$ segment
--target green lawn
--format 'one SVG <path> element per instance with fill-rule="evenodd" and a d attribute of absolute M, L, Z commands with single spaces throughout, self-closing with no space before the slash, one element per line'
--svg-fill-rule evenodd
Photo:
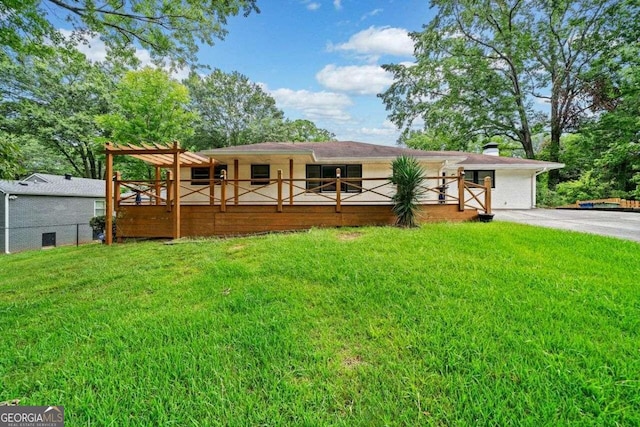
<path fill-rule="evenodd" d="M 411 231 L 392 228 L 339 229 L 235 239 L 199 241 L 170 245 L 154 242 L 62 248 L 0 257 L 0 401 L 19 399 L 23 405 L 65 405 L 67 426 L 86 425 L 363 425 L 640 425 L 640 245 L 629 241 L 498 222 L 428 225 Z"/>

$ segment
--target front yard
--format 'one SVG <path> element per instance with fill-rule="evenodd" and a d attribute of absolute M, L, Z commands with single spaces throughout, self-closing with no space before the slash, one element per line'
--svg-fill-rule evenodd
<path fill-rule="evenodd" d="M 489 224 L 431 224 L 415 230 L 388 228 L 341 229 L 224 240 L 194 241 L 171 245 L 154 242 L 62 248 L 0 257 L 0 401 L 20 399 L 20 405 L 64 405 L 68 425 L 569 425 L 640 425 L 640 244 L 626 241 L 498 222 Z"/>

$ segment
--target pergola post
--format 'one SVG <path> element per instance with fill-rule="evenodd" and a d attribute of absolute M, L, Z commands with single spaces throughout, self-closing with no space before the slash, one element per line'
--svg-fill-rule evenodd
<path fill-rule="evenodd" d="M 162 187 L 160 182 L 161 178 L 161 169 L 158 165 L 155 168 L 155 196 L 156 194 L 155 201 L 155 205 L 160 205 L 161 203 L 161 187 Z"/>
<path fill-rule="evenodd" d="M 174 204 L 172 212 L 173 228 L 173 239 L 180 239 L 180 222 L 181 218 L 180 213 L 180 204 L 181 206 L 180 197 L 180 154 L 178 142 L 175 140 L 173 147 L 174 151 L 173 156 L 173 172 L 174 178 L 173 193 L 173 198 Z"/>
<path fill-rule="evenodd" d="M 106 183 L 105 198 L 106 203 L 105 222 L 105 242 L 107 245 L 111 245 L 113 241 L 113 189 L 113 157 L 111 151 L 111 144 L 107 141 L 105 149 L 106 164 L 105 179 Z"/>
<path fill-rule="evenodd" d="M 210 158 L 209 169 L 209 187 L 210 193 L 209 195 L 210 205 L 214 206 L 215 202 L 215 169 L 214 160 Z"/>

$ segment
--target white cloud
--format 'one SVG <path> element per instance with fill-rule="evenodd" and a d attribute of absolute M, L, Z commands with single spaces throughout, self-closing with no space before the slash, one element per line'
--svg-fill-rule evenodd
<path fill-rule="evenodd" d="M 332 64 L 326 66 L 315 75 L 319 83 L 331 90 L 358 94 L 359 95 L 373 95 L 383 92 L 387 87 L 393 83 L 393 75 L 376 65 L 352 66 L 339 67 Z"/>
<path fill-rule="evenodd" d="M 377 15 L 382 12 L 383 12 L 383 9 L 379 8 L 377 8 L 365 14 L 361 17 L 361 21 L 362 21 L 370 17 L 376 16 Z"/>
<path fill-rule="evenodd" d="M 314 120 L 330 120 L 343 122 L 351 120 L 351 117 L 347 110 L 353 103 L 349 97 L 343 94 L 323 91 L 319 92 L 313 92 L 305 90 L 295 90 L 284 88 L 270 90 L 266 85 L 262 84 L 263 89 L 272 95 L 280 108 L 293 109 L 301 112 L 307 118 Z"/>
<path fill-rule="evenodd" d="M 310 2 L 312 3 L 308 3 L 306 7 L 307 7 L 308 10 L 314 11 L 318 10 L 321 6 L 321 4 L 314 2 Z"/>
<path fill-rule="evenodd" d="M 329 44 L 328 51 L 339 51 L 354 52 L 361 55 L 367 55 L 376 60 L 381 55 L 385 54 L 397 56 L 412 56 L 414 51 L 414 45 L 412 40 L 409 36 L 407 30 L 401 28 L 385 27 L 377 27 L 373 26 L 355 34 L 346 42 L 335 45 Z"/>
<path fill-rule="evenodd" d="M 106 60 L 107 56 L 107 49 L 105 44 L 98 36 L 94 36 L 82 41 L 76 41 L 76 48 L 85 55 L 90 62 L 101 62 Z M 134 55 L 140 62 L 140 67 L 150 66 L 155 68 L 156 66 L 152 61 L 151 56 L 149 51 L 145 49 L 136 49 Z M 171 77 L 178 80 L 182 80 L 189 76 L 190 68 L 181 68 L 173 70 L 167 65 L 161 68 L 170 73 Z M 68 40 L 75 40 L 73 31 L 64 29 L 57 30 Z"/>
<path fill-rule="evenodd" d="M 338 10 L 342 9 L 342 7 L 341 0 L 333 0 L 333 4 L 336 10 Z"/>
<path fill-rule="evenodd" d="M 381 127 L 373 128 L 362 127 L 359 131 L 360 134 L 368 136 L 381 136 L 386 137 L 393 136 L 397 138 L 399 136 L 400 132 L 392 122 L 388 120 L 385 120 Z"/>

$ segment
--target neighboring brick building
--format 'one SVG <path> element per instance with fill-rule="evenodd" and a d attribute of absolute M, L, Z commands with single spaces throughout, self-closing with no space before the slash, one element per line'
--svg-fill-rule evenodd
<path fill-rule="evenodd" d="M 0 181 L 0 249 L 2 253 L 9 253 L 32 249 L 89 242 L 95 239 L 89 222 L 92 217 L 105 214 L 105 181 L 99 180 L 36 173 L 20 181 Z"/>

